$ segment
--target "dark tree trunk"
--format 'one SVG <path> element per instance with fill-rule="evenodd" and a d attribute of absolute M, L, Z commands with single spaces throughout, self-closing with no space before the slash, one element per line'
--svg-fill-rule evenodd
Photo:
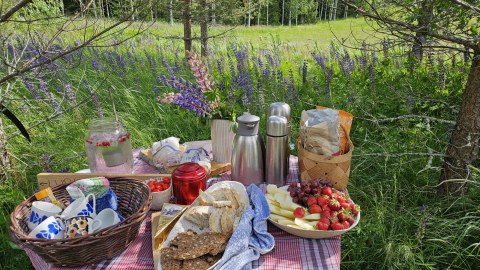
<path fill-rule="evenodd" d="M 433 4 L 431 0 L 422 1 L 422 7 L 420 13 L 418 17 L 418 27 L 414 39 L 414 43 L 412 49 L 412 54 L 421 62 L 423 58 L 423 47 L 426 42 L 426 37 L 429 29 L 428 28 L 430 23 L 433 18 Z"/>
<path fill-rule="evenodd" d="M 184 12 L 183 16 L 184 30 L 184 40 L 185 52 L 185 56 L 188 57 L 187 52 L 192 50 L 191 29 L 191 0 L 184 0 Z"/>
<path fill-rule="evenodd" d="M 206 57 L 208 53 L 208 22 L 209 16 L 207 2 L 206 0 L 199 0 L 201 9 L 200 19 L 201 45 L 201 55 L 202 57 Z"/>
<path fill-rule="evenodd" d="M 464 194 L 467 190 L 466 181 L 461 181 L 468 179 L 470 175 L 470 171 L 469 166 L 478 158 L 480 131 L 480 44 L 475 52 L 472 62 L 471 69 L 465 89 L 462 105 L 457 117 L 456 127 L 451 136 L 450 141 L 447 147 L 443 168 L 440 179 L 439 194 L 447 194 L 451 193 Z M 444 182 L 444 180 L 459 180 L 460 181 Z"/>

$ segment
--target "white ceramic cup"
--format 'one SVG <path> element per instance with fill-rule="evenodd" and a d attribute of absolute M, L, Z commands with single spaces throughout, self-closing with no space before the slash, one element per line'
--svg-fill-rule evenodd
<path fill-rule="evenodd" d="M 31 231 L 28 236 L 32 238 L 47 239 L 60 239 L 64 238 L 64 233 L 63 222 L 60 218 L 52 216 L 50 216 L 42 222 Z"/>
<path fill-rule="evenodd" d="M 92 232 L 96 232 L 97 231 L 114 225 L 120 222 L 121 220 L 118 213 L 112 209 L 111 208 L 107 208 L 98 213 L 98 215 L 94 218 L 93 222 L 93 226 Z"/>
<path fill-rule="evenodd" d="M 93 194 L 89 194 L 88 196 L 79 198 L 70 203 L 70 205 L 66 208 L 64 210 L 60 216 L 61 218 L 65 220 L 78 216 L 88 216 L 94 218 L 95 218 L 96 214 L 96 210 L 95 195 Z M 89 203 L 89 198 L 92 197 L 93 199 L 93 208 Z"/>
<path fill-rule="evenodd" d="M 31 231 L 50 216 L 56 216 L 62 212 L 62 208 L 52 203 L 41 201 L 36 201 L 32 203 L 32 205 L 30 215 L 28 222 L 28 227 Z"/>

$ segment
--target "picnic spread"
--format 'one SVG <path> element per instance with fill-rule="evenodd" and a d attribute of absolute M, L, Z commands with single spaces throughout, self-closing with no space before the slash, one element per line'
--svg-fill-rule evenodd
<path fill-rule="evenodd" d="M 360 210 L 347 191 L 353 145 L 349 137 L 352 116 L 345 112 L 324 108 L 304 111 L 297 141 L 298 157 L 290 154 L 289 144 L 291 132 L 288 104 L 278 102 L 271 105 L 267 122 L 267 137 L 265 146 L 259 132 L 259 117 L 246 113 L 237 118 L 238 127 L 232 141 L 225 139 L 221 142 L 230 149 L 227 153 L 221 148 L 220 158 L 215 161 L 216 151 L 220 148 L 211 140 L 180 143 L 179 138 L 171 137 L 160 140 L 147 149 L 132 149 L 128 132 L 123 124 L 116 123 L 117 119 L 102 119 L 91 122 L 85 145 L 90 163 L 86 174 L 38 174 L 38 180 L 41 190 L 17 206 L 11 216 L 10 236 L 26 253 L 36 269 L 272 269 L 340 269 L 341 256 L 340 235 L 353 229 L 360 222 Z"/>

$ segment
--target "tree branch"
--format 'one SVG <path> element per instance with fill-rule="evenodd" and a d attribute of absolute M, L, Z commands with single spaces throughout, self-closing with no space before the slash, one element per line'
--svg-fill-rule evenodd
<path fill-rule="evenodd" d="M 442 40 L 464 45 L 465 46 L 473 49 L 477 49 L 478 44 L 475 42 L 468 39 L 458 37 L 454 35 L 447 35 L 432 31 L 429 29 L 419 29 L 419 26 L 405 22 L 392 19 L 388 17 L 384 17 L 373 7 L 372 7 L 374 14 L 367 11 L 353 4 L 348 1 L 342 0 L 343 3 L 352 8 L 357 12 L 362 15 L 368 18 L 376 20 L 392 26 L 397 26 L 404 29 L 397 29 L 397 31 L 409 31 L 414 33 L 420 30 L 426 35 Z"/>
<path fill-rule="evenodd" d="M 473 10 L 475 12 L 480 13 L 480 8 L 479 8 L 468 3 L 460 0 L 454 0 L 452 1 L 462 6 L 463 7 Z"/>
<path fill-rule="evenodd" d="M 19 2 L 4 14 L 0 16 L 0 22 L 4 22 L 19 10 L 27 5 L 33 1 L 34 0 L 22 0 Z"/>

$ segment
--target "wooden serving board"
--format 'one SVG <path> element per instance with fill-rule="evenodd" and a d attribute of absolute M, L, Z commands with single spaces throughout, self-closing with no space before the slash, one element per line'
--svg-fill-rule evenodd
<path fill-rule="evenodd" d="M 211 161 L 211 171 L 209 177 L 212 177 L 231 170 L 231 164 L 229 163 L 220 163 L 213 161 Z M 139 154 L 140 159 L 141 159 L 149 164 L 149 165 L 154 166 L 151 149 L 147 149 L 145 150 L 141 150 Z M 174 172 L 172 171 L 178 166 L 171 166 L 173 167 L 168 167 L 167 170 L 170 173 Z"/>
<path fill-rule="evenodd" d="M 77 180 L 94 177 L 104 176 L 108 178 L 115 177 L 122 177 L 135 179 L 142 180 L 146 180 L 151 178 L 155 178 L 167 176 L 170 176 L 170 174 L 123 174 L 101 173 L 39 173 L 37 176 L 37 180 L 40 190 L 49 187 L 54 187 L 58 185 L 71 183 Z"/>

